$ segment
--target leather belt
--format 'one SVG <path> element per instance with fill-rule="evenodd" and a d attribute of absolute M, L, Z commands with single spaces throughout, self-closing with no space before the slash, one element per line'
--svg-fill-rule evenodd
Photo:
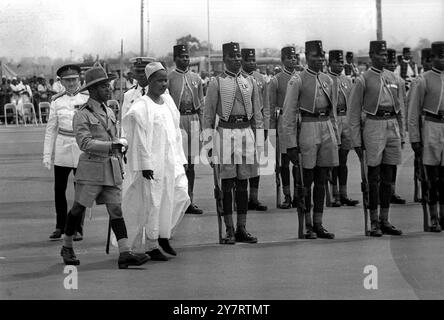
<path fill-rule="evenodd" d="M 337 114 L 340 115 L 345 115 L 347 111 L 347 109 L 346 105 L 341 105 L 337 106 Z"/>
<path fill-rule="evenodd" d="M 185 110 L 181 109 L 180 112 L 181 115 L 188 115 L 197 114 L 198 112 L 197 110 L 193 108 L 194 109 L 189 109 Z"/>
<path fill-rule="evenodd" d="M 228 121 L 226 121 L 222 119 L 219 120 L 219 127 L 224 128 L 228 128 L 232 129 L 237 128 L 246 128 L 250 126 L 250 121 L 246 115 L 240 115 L 238 116 L 233 115 L 229 116 Z"/>
<path fill-rule="evenodd" d="M 304 111 L 306 110 L 301 110 L 301 112 L 300 112 L 302 117 L 323 117 L 327 116 L 327 118 L 330 114 L 330 111 L 327 109 L 318 109 L 318 110 L 312 113 L 310 112 Z"/>
<path fill-rule="evenodd" d="M 75 135 L 74 131 L 70 130 L 66 130 L 61 128 L 58 128 L 58 134 L 71 137 L 75 137 Z"/>
<path fill-rule="evenodd" d="M 439 110 L 438 114 L 434 114 L 429 112 L 424 111 L 423 114 L 425 116 L 425 120 L 431 121 L 434 122 L 444 123 L 444 112 L 440 111 Z"/>

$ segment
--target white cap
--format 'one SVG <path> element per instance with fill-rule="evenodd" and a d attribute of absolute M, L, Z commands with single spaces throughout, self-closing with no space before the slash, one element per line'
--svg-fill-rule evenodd
<path fill-rule="evenodd" d="M 160 70 L 166 70 L 160 62 L 152 62 L 147 65 L 146 64 L 145 71 L 147 79 L 154 73 Z"/>

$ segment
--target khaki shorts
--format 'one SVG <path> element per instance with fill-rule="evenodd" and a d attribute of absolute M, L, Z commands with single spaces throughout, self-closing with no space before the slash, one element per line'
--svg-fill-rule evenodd
<path fill-rule="evenodd" d="M 182 143 L 183 149 L 187 158 L 189 162 L 194 163 L 199 163 L 194 161 L 194 157 L 199 157 L 200 147 L 200 142 L 199 138 L 200 134 L 200 125 L 199 118 L 198 114 L 192 114 L 188 115 L 180 115 L 180 127 L 182 135 Z"/>
<path fill-rule="evenodd" d="M 308 169 L 312 169 L 316 166 L 325 167 L 334 167 L 339 165 L 338 146 L 336 135 L 331 120 L 326 121 L 302 122 L 301 125 L 301 129 L 299 139 L 299 144 L 301 151 L 303 168 Z"/>
<path fill-rule="evenodd" d="M 115 186 L 108 186 L 92 185 L 82 184 L 76 183 L 75 190 L 75 201 L 86 207 L 91 208 L 95 200 L 97 205 L 104 204 L 117 204 L 121 203 L 122 198 L 121 191 L 121 185 Z"/>
<path fill-rule="evenodd" d="M 352 145 L 349 126 L 347 120 L 347 116 L 345 115 L 343 116 L 338 116 L 337 119 L 338 130 L 338 134 L 341 140 L 341 142 L 340 149 L 345 150 L 350 150 L 352 149 Z"/>
<path fill-rule="evenodd" d="M 423 150 L 423 162 L 425 165 L 436 166 L 444 166 L 444 123 L 439 123 L 431 121 L 425 120 L 423 123 L 423 127 L 422 132 L 424 149 Z"/>
<path fill-rule="evenodd" d="M 372 119 L 367 117 L 364 123 L 363 136 L 364 145 L 366 150 L 366 158 L 368 166 L 379 166 L 381 163 L 391 165 L 398 165 L 402 163 L 401 152 L 401 141 L 400 130 L 398 122 L 395 118 L 386 120 Z"/>
<path fill-rule="evenodd" d="M 248 179 L 259 176 L 259 169 L 258 171 L 259 166 L 256 164 L 221 164 L 220 167 L 220 175 L 221 179 L 223 179 L 238 178 L 239 180 Z"/>

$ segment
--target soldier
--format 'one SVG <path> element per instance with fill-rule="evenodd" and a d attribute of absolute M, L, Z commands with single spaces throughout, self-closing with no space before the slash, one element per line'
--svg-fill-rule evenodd
<path fill-rule="evenodd" d="M 56 230 L 48 237 L 52 240 L 59 240 L 64 232 L 67 213 L 68 210 L 67 205 L 66 192 L 68 179 L 71 171 L 75 175 L 79 157 L 81 152 L 76 142 L 73 130 L 72 122 L 74 115 L 78 108 L 88 101 L 88 96 L 82 93 L 76 93 L 79 88 L 79 75 L 81 70 L 79 66 L 70 64 L 62 66 L 57 70 L 57 74 L 61 79 L 63 85 L 66 90 L 53 96 L 50 108 L 48 121 L 46 126 L 43 156 L 43 164 L 49 170 L 51 169 L 53 152 L 54 154 L 54 184 L 56 219 Z M 82 221 L 81 224 L 76 230 L 74 241 L 82 240 Z"/>
<path fill-rule="evenodd" d="M 339 146 L 339 166 L 334 168 L 332 171 L 332 177 L 334 202 L 333 207 L 340 207 L 341 205 L 356 206 L 359 202 L 359 201 L 348 198 L 347 191 L 347 178 L 348 174 L 347 161 L 348 154 L 351 149 L 351 140 L 349 127 L 346 114 L 349 101 L 349 97 L 352 86 L 352 80 L 348 77 L 342 74 L 344 67 L 344 59 L 342 50 L 329 50 L 329 68 L 328 75 L 332 78 L 336 97 L 337 97 L 336 105 L 338 132 L 338 136 L 340 137 Z"/>
<path fill-rule="evenodd" d="M 369 197 L 369 205 L 371 225 L 370 236 L 379 237 L 383 234 L 401 235 L 402 231 L 393 226 L 389 221 L 389 212 L 394 168 L 401 163 L 401 146 L 404 139 L 404 110 L 402 90 L 394 73 L 383 69 L 387 61 L 387 52 L 386 41 L 371 41 L 369 53 L 372 63 L 372 67 L 357 78 L 350 95 L 348 118 L 351 131 L 352 144 L 359 158 L 363 160 L 363 147 L 366 151 L 366 159 L 368 167 Z M 378 209 L 379 195 L 381 195 L 380 204 L 379 221 L 378 218 Z M 361 114 L 365 114 L 364 126 L 361 120 Z"/>
<path fill-rule="evenodd" d="M 284 209 L 290 209 L 292 206 L 290 183 L 290 173 L 289 169 L 290 161 L 287 154 L 282 125 L 282 110 L 287 88 L 288 81 L 295 73 L 295 69 L 297 65 L 297 59 L 295 47 L 285 47 L 281 49 L 281 59 L 284 69 L 272 78 L 268 86 L 268 90 L 270 113 L 270 121 L 269 128 L 277 130 L 276 134 L 279 136 L 279 148 L 281 155 L 281 165 L 279 170 L 283 187 L 284 201 L 279 208 Z M 295 172 L 296 168 L 293 167 L 293 177 L 295 177 Z"/>
<path fill-rule="evenodd" d="M 146 65 L 153 61 L 151 58 L 145 57 L 137 57 L 129 59 L 132 64 L 132 70 L 134 74 L 135 80 L 137 81 L 136 85 L 132 86 L 127 92 L 125 92 L 123 101 L 122 106 L 122 118 L 127 112 L 132 104 L 139 98 L 145 95 L 148 91 L 148 80 L 146 79 L 145 70 Z"/>
<path fill-rule="evenodd" d="M 200 123 L 202 122 L 203 110 L 203 88 L 202 81 L 199 75 L 189 70 L 189 52 L 187 46 L 181 44 L 173 47 L 173 55 L 176 66 L 174 70 L 170 72 L 168 76 L 169 84 L 169 90 L 172 97 L 181 114 L 180 119 L 180 127 L 182 131 L 183 146 L 187 156 L 188 164 L 185 165 L 185 170 L 188 181 L 188 191 L 191 201 L 191 203 L 185 212 L 188 214 L 201 214 L 204 212 L 193 203 L 193 193 L 195 177 L 195 172 L 194 167 L 196 152 L 199 153 L 198 143 L 195 151 L 193 147 L 199 140 L 200 130 Z"/>
<path fill-rule="evenodd" d="M 394 72 L 397 66 L 396 50 L 389 48 L 387 50 L 387 63 L 384 68 L 392 72 Z M 396 183 L 397 171 L 397 167 L 394 167 L 392 186 L 393 191 L 392 192 L 391 203 L 396 204 L 405 204 L 406 200 L 401 197 L 400 195 L 396 194 Z M 407 99 L 405 88 L 405 81 L 401 77 L 397 76 L 400 89 L 402 92 L 403 105 L 406 106 L 406 97 Z"/>
<path fill-rule="evenodd" d="M 354 56 L 353 52 L 347 52 L 346 55 L 346 62 L 344 65 L 344 71 L 345 75 L 349 77 L 354 81 L 354 80 L 358 75 L 359 73 L 357 68 L 353 61 Z"/>
<path fill-rule="evenodd" d="M 80 265 L 79 261 L 74 253 L 72 240 L 74 231 L 80 217 L 84 212 L 86 207 L 91 207 L 94 201 L 98 204 L 106 204 L 110 219 L 110 225 L 116 237 L 120 254 L 118 261 L 119 269 L 127 268 L 131 265 L 140 265 L 148 261 L 149 257 L 145 254 L 135 254 L 130 251 L 126 227 L 122 214 L 121 203 L 121 191 L 123 174 L 122 169 L 121 156 L 128 144 L 126 140 L 117 136 L 116 119 L 112 110 L 105 105 L 111 93 L 109 82 L 113 78 L 109 78 L 102 67 L 94 67 L 85 72 L 85 84 L 79 91 L 89 90 L 89 98 L 74 116 L 73 125 L 76 140 L 82 152 L 80 156 L 76 176 L 75 200 L 72 207 L 67 216 L 65 231 L 61 253 L 65 265 Z"/>
<path fill-rule="evenodd" d="M 426 174 L 430 183 L 429 196 L 429 208 L 431 223 L 430 231 L 435 232 L 440 232 L 444 226 L 444 142 L 443 144 L 444 129 L 444 42 L 433 42 L 431 46 L 433 68 L 420 76 L 417 80 L 413 82 L 409 99 L 409 114 L 408 121 L 410 141 L 413 149 L 415 153 L 418 157 L 422 157 L 422 162 L 425 167 Z M 439 222 L 437 204 L 439 201 Z"/>
<path fill-rule="evenodd" d="M 265 133 L 265 137 L 267 137 L 269 125 L 270 117 L 270 111 L 268 103 L 267 88 L 266 80 L 264 76 L 260 73 L 256 71 L 256 64 L 255 49 L 241 48 L 242 62 L 242 71 L 244 75 L 253 77 L 255 80 L 258 87 L 260 99 L 260 107 L 263 117 Z M 258 193 L 260 176 L 259 176 L 249 179 L 250 191 L 248 206 L 248 210 L 266 211 L 268 206 L 262 205 L 258 199 Z"/>
<path fill-rule="evenodd" d="M 433 65 L 432 58 L 432 53 L 431 48 L 423 48 L 421 51 L 421 62 L 422 66 L 421 70 L 421 74 L 432 69 L 432 63 Z"/>
<path fill-rule="evenodd" d="M 402 58 L 399 65 L 395 69 L 394 73 L 402 78 L 405 82 L 406 91 L 408 91 L 410 87 L 410 84 L 414 78 L 418 75 L 418 69 L 417 65 L 412 59 L 412 55 L 409 47 L 404 47 L 403 50 Z"/>
<path fill-rule="evenodd" d="M 257 135 L 263 127 L 263 118 L 260 108 L 260 100 L 258 88 L 252 77 L 241 73 L 241 52 L 238 43 L 231 42 L 223 44 L 223 59 L 225 66 L 225 71 L 220 75 L 210 80 L 205 103 L 203 129 L 215 129 L 216 114 L 219 116 L 219 123 L 215 135 L 215 145 L 212 155 L 218 157 L 220 165 L 220 173 L 223 196 L 223 216 L 226 227 L 226 237 L 222 243 L 231 244 L 238 242 L 256 243 L 258 239 L 246 231 L 246 223 L 248 204 L 248 194 L 247 185 L 249 179 L 258 175 L 257 171 L 258 167 L 253 161 L 256 156 L 255 143 L 261 148 L 260 138 L 256 140 L 253 131 L 254 129 Z M 234 229 L 232 214 L 233 210 L 232 195 L 234 186 L 236 191 L 237 224 L 236 233 Z M 239 143 L 241 148 L 236 148 Z"/>
<path fill-rule="evenodd" d="M 327 231 L 322 225 L 323 209 L 328 170 L 339 165 L 338 154 L 338 144 L 335 103 L 336 99 L 333 81 L 328 75 L 321 72 L 325 58 L 325 53 L 322 48 L 322 42 L 318 40 L 305 42 L 305 51 L 308 67 L 301 73 L 293 76 L 289 82 L 284 104 L 283 121 L 283 127 L 287 152 L 289 157 L 294 165 L 303 165 L 303 184 L 306 192 L 305 203 L 305 209 L 306 231 L 305 238 L 310 239 L 322 238 L 333 239 L 335 235 Z M 314 182 L 313 195 L 313 221 L 310 213 L 311 209 L 311 189 Z M 302 156 L 302 163 L 299 163 L 298 156 L 299 150 Z M 300 122 L 297 115 L 300 114 Z"/>

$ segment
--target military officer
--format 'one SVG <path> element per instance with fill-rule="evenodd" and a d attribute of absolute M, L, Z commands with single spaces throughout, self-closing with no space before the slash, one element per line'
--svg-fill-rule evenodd
<path fill-rule="evenodd" d="M 387 50 L 386 41 L 371 41 L 369 53 L 372 63 L 372 67 L 357 78 L 350 95 L 350 101 L 348 115 L 348 119 L 351 131 L 352 145 L 361 160 L 364 147 L 366 151 L 366 158 L 368 169 L 369 197 L 369 205 L 371 225 L 370 236 L 379 237 L 383 234 L 401 235 L 402 231 L 394 226 L 389 222 L 389 213 L 394 167 L 401 163 L 401 146 L 404 139 L 404 118 L 403 91 L 394 73 L 383 69 L 387 62 Z M 381 193 L 379 219 L 378 218 L 378 201 Z M 361 113 L 365 114 L 364 124 L 361 120 Z"/>
<path fill-rule="evenodd" d="M 268 102 L 267 89 L 267 85 L 265 77 L 260 73 L 256 71 L 256 62 L 255 49 L 247 48 L 241 48 L 242 62 L 242 71 L 244 75 L 248 75 L 254 78 L 258 87 L 260 99 L 260 107 L 263 117 L 265 136 L 266 138 L 268 132 L 270 117 L 270 111 Z M 267 211 L 267 206 L 263 205 L 258 199 L 258 194 L 260 175 L 249 179 L 250 190 L 248 206 L 248 210 Z"/>
<path fill-rule="evenodd" d="M 328 75 L 332 78 L 336 97 L 337 98 L 336 105 L 338 132 L 338 136 L 340 137 L 339 146 L 339 166 L 334 168 L 332 171 L 333 192 L 334 200 L 334 206 L 337 207 L 342 205 L 353 206 L 357 205 L 359 201 L 348 198 L 347 191 L 347 178 L 348 174 L 347 161 L 348 154 L 351 149 L 351 140 L 349 128 L 347 121 L 347 109 L 349 101 L 349 97 L 352 86 L 352 80 L 343 74 L 344 57 L 342 50 L 329 50 L 329 66 Z"/>
<path fill-rule="evenodd" d="M 284 196 L 284 201 L 279 208 L 286 209 L 290 209 L 292 206 L 290 183 L 290 173 L 289 169 L 290 161 L 286 152 L 286 145 L 284 141 L 284 137 L 282 123 L 282 110 L 287 88 L 288 81 L 296 73 L 295 69 L 297 65 L 297 57 L 295 48 L 290 46 L 281 49 L 281 59 L 283 66 L 282 72 L 280 72 L 271 79 L 268 86 L 268 90 L 270 114 L 270 121 L 269 128 L 277 130 L 276 134 L 279 136 L 279 147 L 281 155 L 281 161 L 280 172 Z M 293 168 L 293 178 L 295 175 L 294 171 L 297 168 Z"/>
<path fill-rule="evenodd" d="M 255 243 L 258 239 L 246 231 L 248 200 L 248 192 L 247 187 L 248 179 L 258 176 L 258 167 L 255 163 L 256 153 L 256 145 L 263 149 L 263 139 L 255 138 L 264 126 L 260 106 L 260 97 L 257 85 L 253 78 L 241 72 L 241 51 L 238 43 L 231 42 L 223 44 L 223 59 L 225 66 L 225 70 L 221 75 L 212 78 L 209 84 L 205 103 L 203 129 L 215 129 L 216 114 L 219 118 L 219 122 L 215 132 L 213 154 L 217 159 L 213 158 L 213 163 L 220 163 L 220 170 L 221 186 L 223 194 L 223 216 L 226 227 L 226 237 L 223 242 L 230 245 L 239 242 Z M 232 214 L 233 210 L 232 195 L 234 186 L 236 191 L 237 225 L 236 232 L 234 228 Z"/>
<path fill-rule="evenodd" d="M 185 212 L 188 214 L 202 214 L 203 212 L 193 201 L 193 193 L 195 177 L 194 165 L 196 156 L 199 154 L 199 146 L 200 124 L 202 120 L 203 110 L 203 101 L 204 101 L 202 80 L 199 75 L 189 70 L 190 61 L 188 47 L 185 45 L 180 44 L 173 47 L 173 55 L 176 66 L 177 67 L 168 74 L 169 86 L 169 92 L 180 112 L 180 127 L 182 131 L 183 146 L 187 156 L 188 162 L 185 166 L 185 170 L 188 181 L 188 191 L 191 201 L 191 203 Z"/>
<path fill-rule="evenodd" d="M 65 229 L 65 225 L 68 208 L 67 208 L 66 192 L 68 179 L 71 171 L 75 174 L 80 154 L 80 150 L 75 140 L 72 124 L 73 117 L 78 108 L 88 100 L 88 96 L 82 93 L 75 93 L 79 88 L 79 75 L 81 71 L 80 66 L 69 64 L 61 67 L 57 70 L 57 74 L 60 78 L 65 90 L 53 96 L 51 101 L 48 121 L 46 126 L 43 156 L 43 164 L 49 171 L 53 163 L 54 165 L 54 184 L 56 219 L 56 230 L 48 237 L 52 240 L 60 240 Z M 76 241 L 82 239 L 82 218 L 81 223 L 77 229 L 74 239 Z M 54 163 L 52 159 L 54 153 Z"/>
<path fill-rule="evenodd" d="M 408 121 L 410 141 L 415 154 L 422 157 L 422 161 L 426 168 L 427 177 L 431 185 L 429 192 L 429 207 L 431 223 L 430 231 L 440 232 L 444 226 L 444 118 L 444 41 L 433 42 L 431 46 L 432 56 L 432 69 L 427 71 L 416 80 L 412 84 L 411 92 L 408 103 L 409 112 Z M 439 201 L 439 216 L 437 205 Z"/>
<path fill-rule="evenodd" d="M 305 201 L 306 239 L 313 239 L 320 238 L 333 239 L 335 235 L 327 231 L 323 226 L 323 208 L 325 196 L 325 185 L 327 181 L 327 173 L 331 168 L 339 165 L 338 154 L 338 142 L 335 105 L 336 97 L 333 81 L 327 74 L 321 72 L 326 57 L 322 47 L 322 42 L 318 40 L 305 42 L 305 51 L 308 68 L 301 73 L 295 75 L 290 79 L 283 107 L 283 128 L 288 156 L 294 165 L 299 164 L 298 151 L 302 154 L 303 182 L 306 193 Z M 313 221 L 311 214 L 311 189 L 314 182 L 313 195 Z M 300 114 L 300 122 L 297 115 Z"/>
<path fill-rule="evenodd" d="M 389 48 L 387 50 L 387 63 L 385 67 L 388 71 L 394 72 L 397 66 L 397 61 L 396 50 Z M 394 170 L 392 184 L 393 193 L 392 191 L 391 203 L 396 204 L 405 204 L 406 200 L 401 197 L 400 195 L 396 194 L 396 183 L 397 171 L 397 167 L 394 167 Z M 406 101 L 407 96 L 405 89 L 405 81 L 401 77 L 397 76 L 398 80 L 402 93 L 402 97 L 404 106 L 407 106 Z"/>
<path fill-rule="evenodd" d="M 113 111 L 105 105 L 111 94 L 109 81 L 113 79 L 108 77 L 105 70 L 100 67 L 93 67 L 85 72 L 85 84 L 79 91 L 89 90 L 89 98 L 74 116 L 73 121 L 73 126 L 76 140 L 82 153 L 80 154 L 76 177 L 75 200 L 72 207 L 67 216 L 65 231 L 61 253 L 65 265 L 79 265 L 80 263 L 73 250 L 73 233 L 80 217 L 84 212 L 86 207 L 91 207 L 94 201 L 98 204 L 106 204 L 110 219 L 110 225 L 116 237 L 120 254 L 118 261 L 119 269 L 125 269 L 132 265 L 140 265 L 150 260 L 146 254 L 135 254 L 130 251 L 126 227 L 121 208 L 121 190 L 123 179 L 121 156 L 128 144 L 126 140 L 117 136 L 116 118 Z"/>

